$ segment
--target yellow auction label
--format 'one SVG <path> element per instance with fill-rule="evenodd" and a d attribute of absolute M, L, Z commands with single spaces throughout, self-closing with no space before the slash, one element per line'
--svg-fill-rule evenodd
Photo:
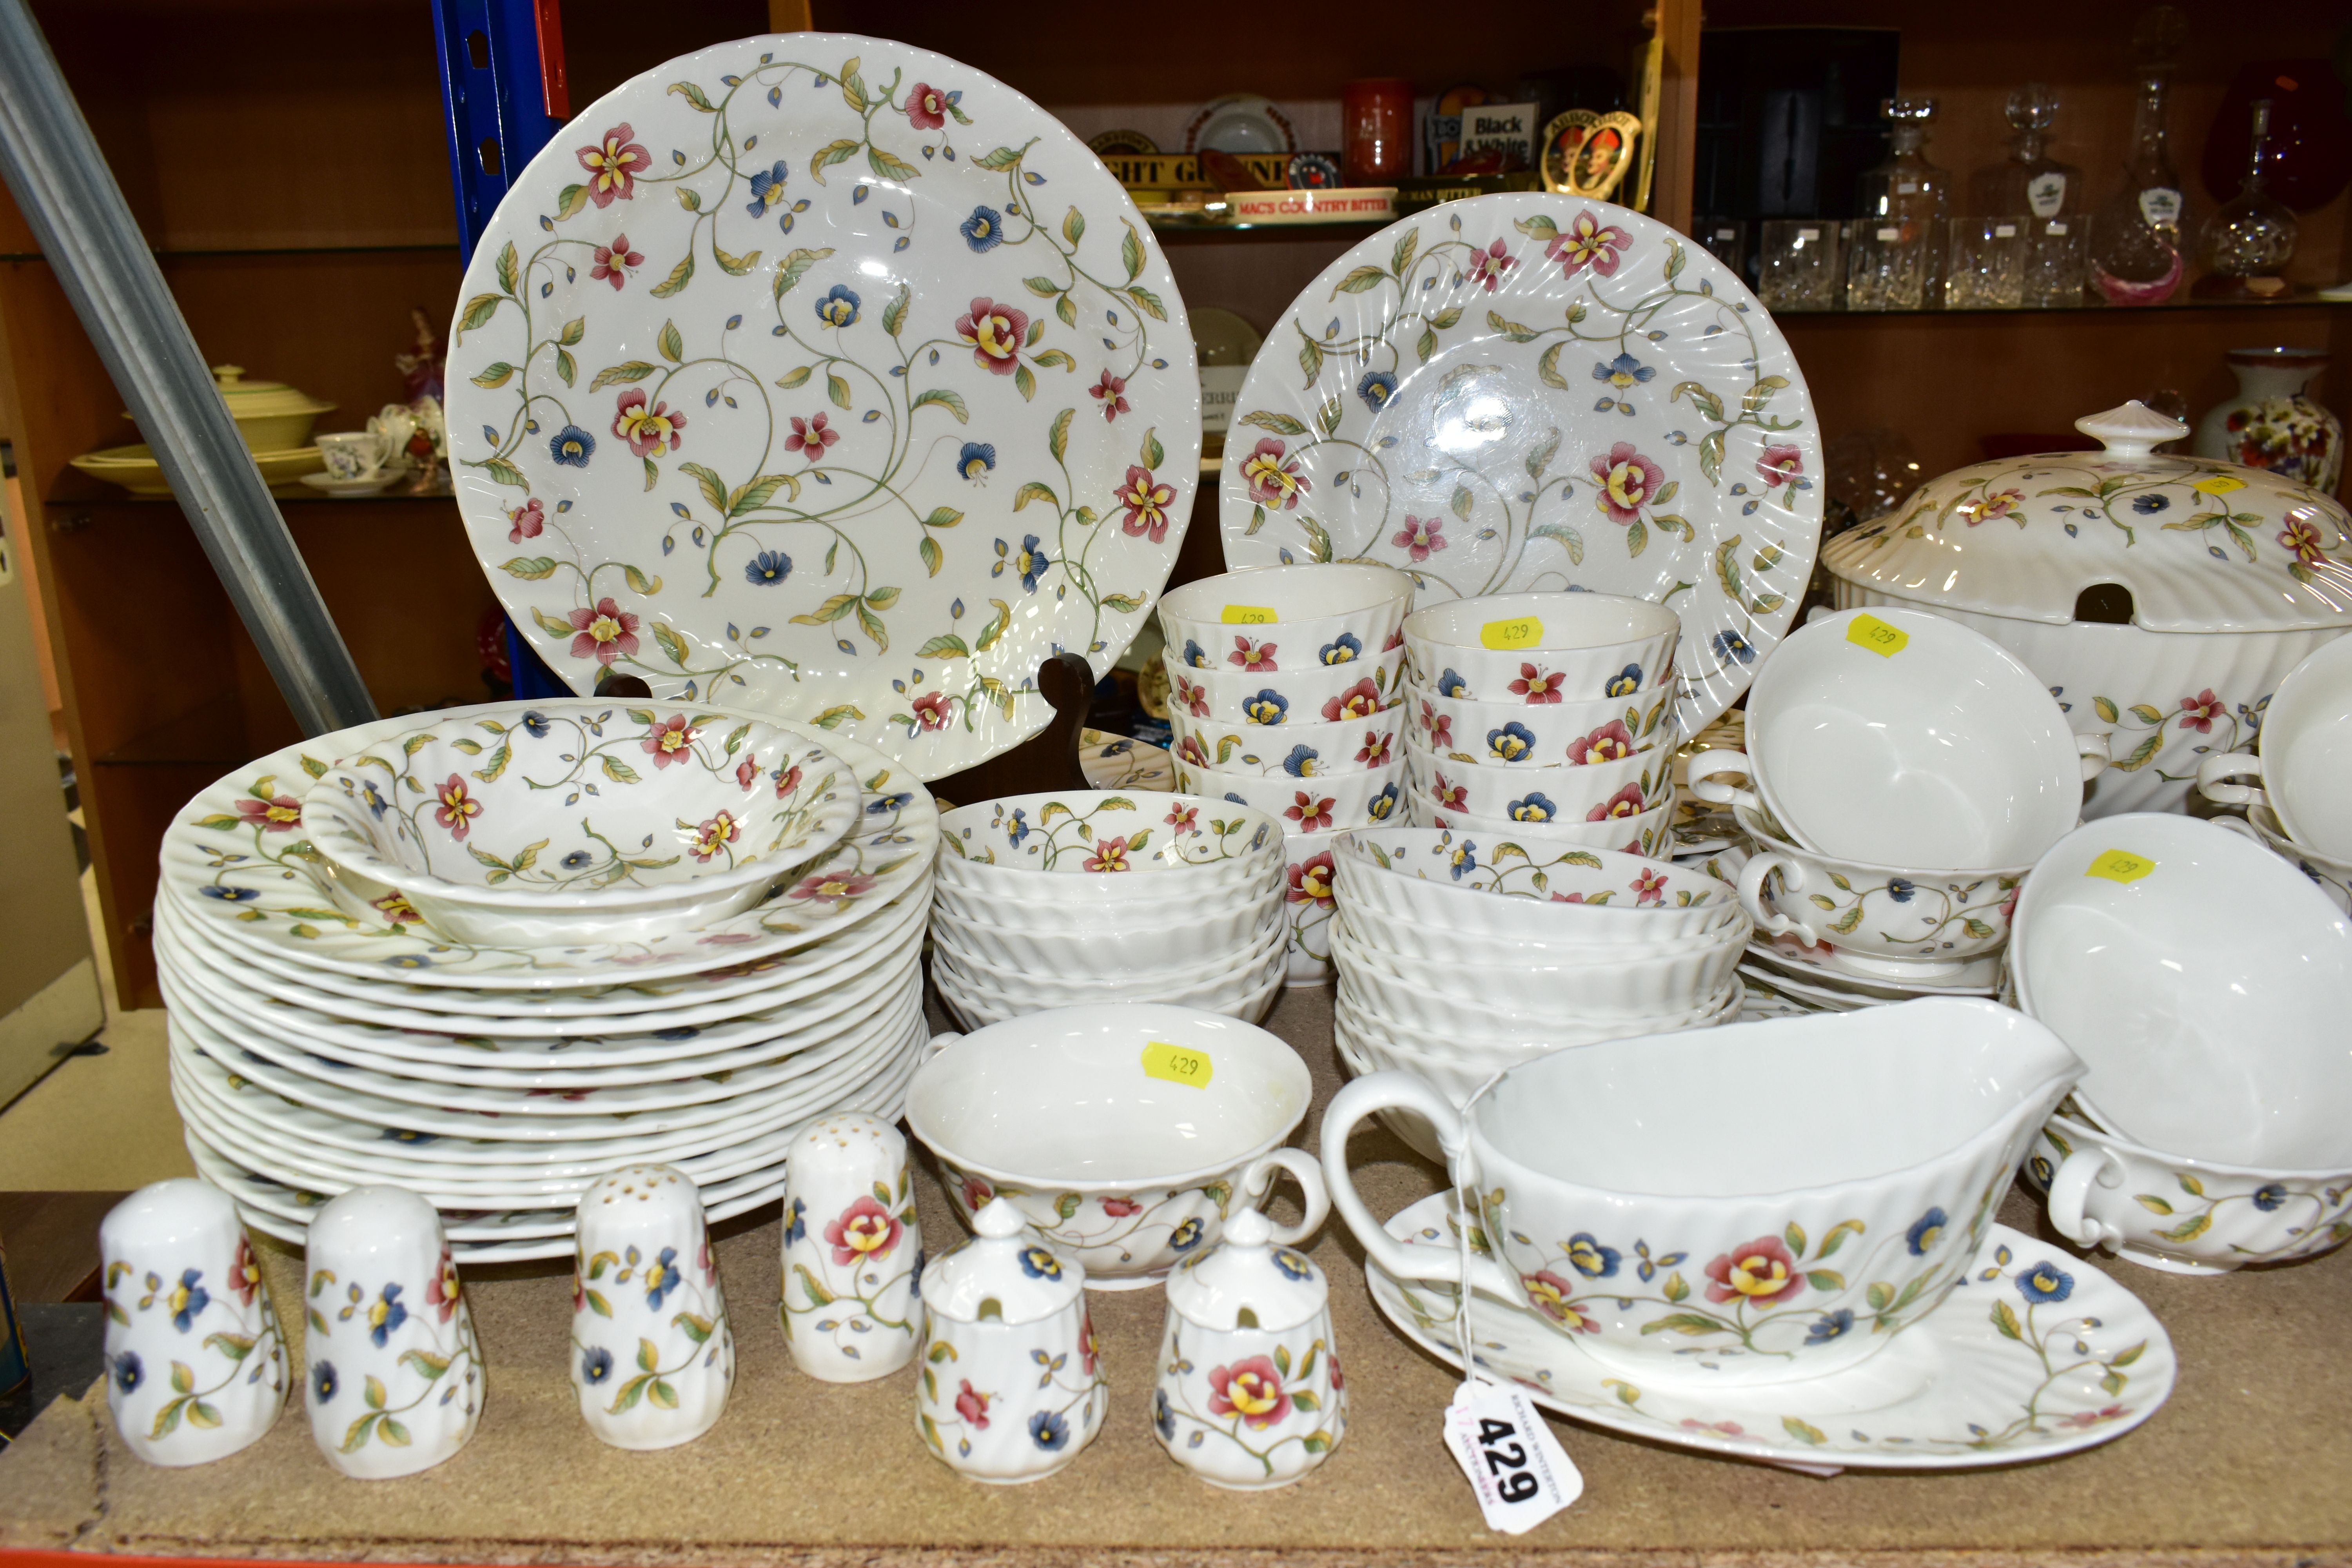
<path fill-rule="evenodd" d="M 1908 634 L 1899 628 L 1874 616 L 1866 614 L 1857 616 L 1849 625 L 1846 640 L 1888 658 L 1904 650 L 1908 641 Z"/>
<path fill-rule="evenodd" d="M 1213 1076 L 1213 1064 L 1209 1054 L 1196 1048 L 1181 1047 L 1168 1042 L 1154 1041 L 1147 1044 L 1141 1055 L 1141 1064 L 1147 1077 L 1197 1088 L 1206 1088 Z"/>
<path fill-rule="evenodd" d="M 2244 482 L 2228 475 L 2213 475 L 2197 482 L 2191 488 L 2194 492 L 2215 496 L 2225 495 L 2244 488 Z"/>
<path fill-rule="evenodd" d="M 1489 649 L 1510 650 L 1528 647 L 1539 642 L 1543 635 L 1543 624 L 1539 617 L 1529 616 L 1489 622 L 1480 627 L 1480 643 Z"/>
<path fill-rule="evenodd" d="M 2143 879 L 2156 868 L 2156 862 L 2147 858 L 2119 849 L 2111 849 L 2100 855 L 2090 863 L 2085 872 L 2085 876 L 2106 879 L 2120 884 L 2127 884 Z"/>
<path fill-rule="evenodd" d="M 1256 625 L 1272 623 L 1277 620 L 1277 614 L 1272 607 L 1229 604 L 1223 608 L 1222 623 Z"/>

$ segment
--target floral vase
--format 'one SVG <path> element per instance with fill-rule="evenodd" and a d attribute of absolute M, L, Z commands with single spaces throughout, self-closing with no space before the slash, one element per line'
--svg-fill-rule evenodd
<path fill-rule="evenodd" d="M 2231 351 L 2225 358 L 2239 380 L 2238 395 L 2208 411 L 2198 425 L 2193 447 L 2197 455 L 2263 469 L 2329 495 L 2336 489 L 2343 468 L 2343 429 L 2336 416 L 2317 402 L 2309 390 L 2328 363 L 2328 354 L 2316 349 L 2271 348 Z"/>

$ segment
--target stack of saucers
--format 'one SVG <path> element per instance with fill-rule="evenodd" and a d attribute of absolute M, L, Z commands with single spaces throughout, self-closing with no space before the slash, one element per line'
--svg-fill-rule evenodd
<path fill-rule="evenodd" d="M 1255 1021 L 1269 1008 L 1285 982 L 1288 928 L 1284 912 L 1282 831 L 1276 819 L 1246 805 L 1186 795 L 1070 791 L 1008 797 L 950 810 L 939 818 L 942 841 L 930 927 L 933 982 L 946 1003 L 973 1028 L 1034 1012 L 1098 1003 L 1163 1001 Z"/>
<path fill-rule="evenodd" d="M 460 1258 L 488 1261 L 568 1255 L 577 1197 L 604 1172 L 654 1159 L 694 1176 L 717 1218 L 747 1211 L 778 1195 L 790 1131 L 806 1119 L 849 1107 L 896 1116 L 923 1038 L 919 959 L 938 818 L 928 793 L 877 752 L 811 728 L 715 712 L 565 699 L 382 721 L 284 749 L 223 778 L 189 803 L 164 837 L 154 942 L 171 1016 L 173 1089 L 199 1171 L 231 1193 L 256 1228 L 299 1242 L 319 1205 L 354 1185 L 394 1182 L 439 1206 Z"/>
<path fill-rule="evenodd" d="M 1399 571 L 1370 563 L 1265 567 L 1198 581 L 1168 594 L 1161 602 L 1179 790 L 1254 806 L 1281 820 L 1285 832 L 1292 984 L 1319 984 L 1330 978 L 1332 839 L 1352 827 L 1400 820 L 1403 775 L 1400 626 L 1412 602 L 1413 580 Z"/>
<path fill-rule="evenodd" d="M 1680 629 L 1675 612 L 1643 599 L 1563 591 L 1454 600 L 1418 611 L 1403 623 L 1407 674 L 1410 819 L 1417 826 L 1458 827 L 1475 836 L 1503 834 L 1671 859 L 1674 851 L 1675 753 L 1680 742 L 1671 666 Z"/>
<path fill-rule="evenodd" d="M 1357 1074 L 1401 1068 L 1417 1073 L 1463 1105 L 1490 1075 L 1561 1047 L 1712 1026 L 1740 1015 L 1743 990 L 1735 972 L 1752 929 L 1731 888 L 1688 868 L 1615 852 L 1437 828 L 1394 827 L 1343 835 L 1337 856 L 1339 928 L 1332 942 L 1340 976 L 1334 1024 L 1341 1056 Z M 1399 1128 L 1423 1152 L 1434 1152 L 1423 1128 Z"/>

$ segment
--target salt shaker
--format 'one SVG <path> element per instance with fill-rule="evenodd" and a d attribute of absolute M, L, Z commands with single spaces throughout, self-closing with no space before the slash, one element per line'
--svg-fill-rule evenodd
<path fill-rule="evenodd" d="M 1261 1490 L 1292 1483 L 1323 1462 L 1346 1430 L 1344 1383 L 1333 1347 L 1326 1278 L 1306 1255 L 1273 1242 L 1273 1225 L 1261 1210 L 1245 1208 L 1226 1223 L 1223 1243 L 1181 1264 L 1166 1282 L 1168 1310 L 1153 1402 L 1153 1426 L 1159 1440 L 1178 1463 L 1213 1486 Z"/>
<path fill-rule="evenodd" d="M 973 1218 L 974 1237 L 938 1260 L 923 1277 L 919 1290 L 929 1317 L 918 1405 L 919 1431 L 933 1452 L 960 1475 L 986 1483 L 1012 1484 L 1042 1479 L 1065 1468 L 1098 1431 L 1108 1399 L 1095 1333 L 1085 1300 L 1085 1270 L 1045 1243 L 1009 1201 L 999 1198 L 987 1203 Z"/>
<path fill-rule="evenodd" d="M 308 1232 L 306 1305 L 310 1409 L 313 1438 L 332 1466 L 356 1479 L 389 1479 L 421 1472 L 455 1456 L 475 1434 L 485 1395 L 484 1370 L 467 1305 L 436 1208 L 422 1197 L 396 1185 L 351 1188 L 319 1210 Z"/>
<path fill-rule="evenodd" d="M 832 1383 L 867 1381 L 895 1372 L 913 1358 L 922 1335 L 922 1310 L 917 1289 L 923 1268 L 922 1239 L 911 1188 L 907 1143 L 899 1131 L 868 1113 L 842 1112 L 811 1122 L 790 1144 L 784 1195 L 781 1321 L 793 1360 L 810 1375 Z"/>
<path fill-rule="evenodd" d="M 141 1458 L 158 1466 L 184 1468 L 238 1452 L 265 1435 L 283 1414 L 289 1359 L 267 1287 L 233 1201 L 218 1188 L 189 1177 L 154 1183 L 132 1194 L 107 1215 L 100 1229 L 106 1319 L 104 1345 L 108 1403 L 126 1446 Z"/>
<path fill-rule="evenodd" d="M 626 1166 L 597 1180 L 583 1193 L 577 1207 L 571 1377 L 588 1428 L 602 1441 L 625 1449 L 656 1450 L 692 1441 L 716 1424 L 730 1394 L 735 1373 L 735 1351 L 698 1186 L 682 1173 L 665 1164 Z"/>

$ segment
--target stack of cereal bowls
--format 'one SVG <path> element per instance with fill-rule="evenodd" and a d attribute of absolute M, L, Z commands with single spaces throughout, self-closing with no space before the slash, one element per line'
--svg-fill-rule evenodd
<path fill-rule="evenodd" d="M 1444 828 L 1394 826 L 1343 835 L 1337 853 L 1339 929 L 1332 941 L 1339 975 L 1334 1029 L 1342 1058 L 1356 1074 L 1396 1068 L 1415 1072 L 1463 1105 L 1492 1074 L 1549 1051 L 1603 1040 L 1707 1026 L 1738 1017 L 1744 994 L 1735 971 L 1753 930 L 1730 887 L 1692 868 L 1613 851 Z M 1408 1123 L 1398 1131 L 1434 1157 L 1425 1129 Z"/>
<path fill-rule="evenodd" d="M 2352 638 L 2339 637 L 2322 646 L 2288 674 L 2267 702 L 2254 751 L 2210 755 L 2197 774 L 2201 794 L 2217 804 L 2244 805 L 2247 817 L 2217 819 L 2295 864 L 2343 910 L 2352 911 Z M 2236 778 L 2256 778 L 2258 786 L 2225 782 Z"/>
<path fill-rule="evenodd" d="M 1402 624 L 1407 658 L 1409 818 L 1415 826 L 1457 827 L 1473 836 L 1509 835 L 1668 858 L 1674 854 L 1674 756 L 1680 741 L 1671 664 L 1681 627 L 1675 612 L 1643 599 L 1561 591 L 1461 599 L 1418 611 Z"/>
<path fill-rule="evenodd" d="M 1397 820 L 1404 780 L 1400 633 L 1414 589 L 1411 577 L 1388 566 L 1354 563 L 1262 568 L 1202 580 L 1169 593 L 1161 602 L 1179 790 L 1255 807 L 1280 820 L 1286 835 L 1290 981 L 1319 984 L 1330 975 L 1331 839 L 1349 828 Z"/>
<path fill-rule="evenodd" d="M 1288 931 L 1283 891 L 1283 837 L 1278 821 L 1244 805 L 1181 795 L 1072 791 L 1005 797 L 945 812 L 931 921 L 932 979 L 943 1000 L 972 1028 L 1045 1010 L 1098 1003 L 1163 1001 L 1254 1021 L 1268 1010 L 1286 980 Z"/>

